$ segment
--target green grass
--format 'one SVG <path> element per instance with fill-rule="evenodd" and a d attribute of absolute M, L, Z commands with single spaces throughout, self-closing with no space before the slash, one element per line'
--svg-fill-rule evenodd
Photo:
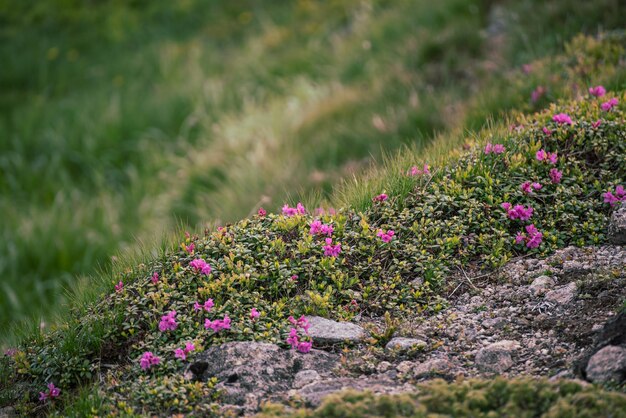
<path fill-rule="evenodd" d="M 479 128 L 493 115 L 498 116 L 514 108 L 530 108 L 527 95 L 551 72 L 542 71 L 513 85 L 508 81 L 519 65 L 539 57 L 549 57 L 576 33 L 619 28 L 623 11 L 618 0 L 595 2 L 484 1 L 442 0 L 292 2 L 282 1 L 202 2 L 53 0 L 45 2 L 0 0 L 0 213 L 4 214 L 0 229 L 0 331 L 30 315 L 52 323 L 52 314 L 76 288 L 77 276 L 87 277 L 99 269 L 111 272 L 111 257 L 134 247 L 137 239 L 151 241 L 181 224 L 192 229 L 204 224 L 232 222 L 253 213 L 259 205 L 276 211 L 286 199 L 313 195 L 311 203 L 328 199 L 334 186 L 342 179 L 363 171 L 372 160 L 380 162 L 383 154 L 410 145 L 421 149 L 440 133 Z M 565 85 L 575 80 L 586 86 L 590 74 L 565 74 L 549 99 L 573 95 Z M 594 82 L 610 81 L 613 89 L 625 80 L 606 74 L 594 74 Z M 504 18 L 500 31 L 486 31 L 493 15 Z"/>

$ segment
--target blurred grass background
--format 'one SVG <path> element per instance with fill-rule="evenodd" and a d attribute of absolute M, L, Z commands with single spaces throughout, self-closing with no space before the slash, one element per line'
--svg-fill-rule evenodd
<path fill-rule="evenodd" d="M 532 103 L 530 93 L 551 74 L 547 69 L 512 83 L 511 73 L 519 74 L 521 65 L 540 58 L 549 60 L 578 32 L 594 33 L 621 27 L 626 7 L 618 0 L 581 1 L 407 0 L 263 0 L 213 1 L 195 0 L 0 0 L 0 332 L 29 315 L 48 315 L 61 305 L 77 276 L 108 269 L 113 255 L 180 226 L 187 228 L 234 221 L 255 212 L 261 206 L 275 211 L 287 200 L 303 199 L 308 205 L 353 203 L 359 198 L 331 197 L 335 185 L 407 144 L 419 151 L 448 132 L 475 129 L 513 109 L 533 110 L 568 92 L 555 90 Z"/>

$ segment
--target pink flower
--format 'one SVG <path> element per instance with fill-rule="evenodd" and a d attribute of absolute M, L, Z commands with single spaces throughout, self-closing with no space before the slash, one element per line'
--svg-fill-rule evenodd
<path fill-rule="evenodd" d="M 13 357 L 17 354 L 18 350 L 15 348 L 8 348 L 4 351 L 4 355 L 8 357 Z"/>
<path fill-rule="evenodd" d="M 373 198 L 374 203 L 375 202 L 382 202 L 387 200 L 388 199 L 388 195 L 383 193 Z"/>
<path fill-rule="evenodd" d="M 626 191 L 622 185 L 618 185 L 615 189 L 613 194 L 610 190 L 602 195 L 605 203 L 609 203 L 611 207 L 612 206 L 619 202 L 626 201 Z"/>
<path fill-rule="evenodd" d="M 603 111 L 610 111 L 614 106 L 618 105 L 619 102 L 617 98 L 613 98 L 609 100 L 608 101 L 601 104 L 601 107 Z"/>
<path fill-rule="evenodd" d="M 304 206 L 303 206 L 299 201 L 296 207 L 298 214 L 302 214 L 300 215 L 306 214 L 306 210 Z"/>
<path fill-rule="evenodd" d="M 332 245 L 332 238 L 326 238 L 325 243 L 326 241 L 326 245 L 323 246 L 324 252 L 324 256 L 337 257 L 341 252 L 341 246 L 339 243 L 335 245 Z"/>
<path fill-rule="evenodd" d="M 282 208 L 282 214 L 285 216 L 295 216 L 297 213 L 297 209 L 295 208 L 289 207 L 286 203 Z"/>
<path fill-rule="evenodd" d="M 192 243 L 187 246 L 186 246 L 183 244 L 184 251 L 191 255 L 193 255 L 195 249 L 195 245 L 196 244 Z"/>
<path fill-rule="evenodd" d="M 570 116 L 564 113 L 561 113 L 554 115 L 552 119 L 553 121 L 559 124 L 566 124 L 571 125 L 573 122 Z"/>
<path fill-rule="evenodd" d="M 550 136 L 552 135 L 552 131 L 548 128 L 547 127 L 543 127 L 542 130 L 545 135 Z"/>
<path fill-rule="evenodd" d="M 56 387 L 53 383 L 49 383 L 47 386 L 49 391 L 45 392 L 40 392 L 39 395 L 39 400 L 41 401 L 45 401 L 48 399 L 52 399 L 58 397 L 60 394 L 60 389 Z"/>
<path fill-rule="evenodd" d="M 501 206 L 504 210 L 508 212 L 511 209 L 512 205 L 508 202 L 503 202 L 501 205 Z"/>
<path fill-rule="evenodd" d="M 211 321 L 208 319 L 205 320 L 205 328 L 207 329 L 211 329 L 215 332 L 218 332 L 224 329 L 230 329 L 231 323 L 231 319 L 226 314 L 222 320 L 217 320 Z"/>
<path fill-rule="evenodd" d="M 596 121 L 592 123 L 592 128 L 596 129 L 601 125 L 602 121 L 603 120 L 600 119 L 596 120 Z"/>
<path fill-rule="evenodd" d="M 527 233 L 518 232 L 515 238 L 515 244 L 522 244 L 525 240 L 527 248 L 537 248 L 541 244 L 543 235 L 542 233 L 538 231 L 534 224 L 532 224 L 525 227 Z"/>
<path fill-rule="evenodd" d="M 141 358 L 140 359 L 140 367 L 144 370 L 151 368 L 151 367 L 160 363 L 160 358 L 152 353 L 153 352 L 144 352 Z"/>
<path fill-rule="evenodd" d="M 151 280 L 153 284 L 157 284 L 159 280 L 159 276 L 158 272 L 154 272 L 151 278 Z"/>
<path fill-rule="evenodd" d="M 301 328 L 305 330 L 308 334 L 308 330 L 310 326 L 310 324 L 307 318 L 303 315 L 297 320 L 292 316 L 289 316 L 288 320 L 297 328 Z"/>
<path fill-rule="evenodd" d="M 523 64 L 522 67 L 522 71 L 526 74 L 530 74 L 532 72 L 532 68 L 533 69 L 531 64 Z"/>
<path fill-rule="evenodd" d="M 623 200 L 626 196 L 626 192 L 623 186 L 622 185 L 618 185 L 615 189 L 615 194 L 618 198 Z"/>
<path fill-rule="evenodd" d="M 250 318 L 253 320 L 255 320 L 260 317 L 260 313 L 256 308 L 252 308 L 250 312 Z"/>
<path fill-rule="evenodd" d="M 292 275 L 290 279 L 293 281 L 297 281 L 298 279 L 298 275 L 294 275 L 296 274 Z"/>
<path fill-rule="evenodd" d="M 553 169 L 550 169 L 549 174 L 551 181 L 553 184 L 557 184 L 560 183 L 562 176 L 562 172 L 555 168 L 551 168 Z"/>
<path fill-rule="evenodd" d="M 185 353 L 188 353 L 195 350 L 195 346 L 194 343 L 190 342 L 187 342 L 184 349 Z"/>
<path fill-rule="evenodd" d="M 538 161 L 542 161 L 546 160 L 548 156 L 547 152 L 543 149 L 541 149 L 536 152 L 536 158 Z"/>
<path fill-rule="evenodd" d="M 549 153 L 544 150 L 545 149 L 540 149 L 540 150 L 536 152 L 536 159 L 539 161 L 543 161 L 548 162 L 552 164 L 556 164 L 558 157 L 557 153 Z"/>
<path fill-rule="evenodd" d="M 295 348 L 299 342 L 299 340 L 296 328 L 291 328 L 288 338 L 286 340 L 287 343 L 291 345 L 292 348 Z"/>
<path fill-rule="evenodd" d="M 546 88 L 542 86 L 538 86 L 532 93 L 531 96 L 531 100 L 534 104 L 535 103 L 546 93 Z"/>
<path fill-rule="evenodd" d="M 312 345 L 312 342 L 306 341 L 302 341 L 297 343 L 297 350 L 302 353 L 309 353 L 311 349 Z"/>
<path fill-rule="evenodd" d="M 505 202 L 500 205 L 507 213 L 507 217 L 512 220 L 517 219 L 524 221 L 530 219 L 533 213 L 533 208 L 529 206 L 525 207 L 521 205 L 516 205 L 511 209 L 511 203 Z"/>
<path fill-rule="evenodd" d="M 204 310 L 208 312 L 214 307 L 214 302 L 212 298 L 208 298 L 203 305 Z"/>
<path fill-rule="evenodd" d="M 593 96 L 597 97 L 601 97 L 605 95 L 606 93 L 606 89 L 601 85 L 597 85 L 599 86 L 591 87 L 589 89 L 589 93 Z"/>
<path fill-rule="evenodd" d="M 115 286 L 115 291 L 119 293 L 120 292 L 123 290 L 124 285 L 122 281 L 118 281 L 120 282 L 116 285 Z"/>
<path fill-rule="evenodd" d="M 211 266 L 203 259 L 199 258 L 192 261 L 191 261 L 189 265 L 197 272 L 201 272 L 203 274 L 208 275 L 212 272 Z"/>
<path fill-rule="evenodd" d="M 258 215 L 258 216 L 262 217 L 266 216 L 267 212 L 266 211 L 263 207 L 260 207 L 257 213 Z"/>
<path fill-rule="evenodd" d="M 186 354 L 184 350 L 180 348 L 177 348 L 175 351 L 175 357 L 180 359 L 184 361 L 185 359 L 186 361 Z"/>
<path fill-rule="evenodd" d="M 174 310 L 171 311 L 165 315 L 163 315 L 159 324 L 159 330 L 162 332 L 175 330 L 178 326 L 178 324 L 175 318 L 177 314 L 178 313 Z"/>
<path fill-rule="evenodd" d="M 408 170 L 407 175 L 411 176 L 424 175 L 429 175 L 430 173 L 430 169 L 428 165 L 424 163 L 423 168 L 424 169 L 420 169 L 416 166 L 413 166 Z"/>
<path fill-rule="evenodd" d="M 549 153 L 548 156 L 548 161 L 553 165 L 557 163 L 558 157 L 556 152 L 554 153 Z"/>
<path fill-rule="evenodd" d="M 310 228 L 310 232 L 309 230 L 310 235 L 316 235 L 320 233 L 321 232 L 321 228 L 322 222 L 318 220 L 315 220 L 311 223 Z"/>
<path fill-rule="evenodd" d="M 379 229 L 377 235 L 383 242 L 388 243 L 391 241 L 395 233 L 393 230 L 389 230 L 386 232 L 381 229 Z"/>
<path fill-rule="evenodd" d="M 530 194 L 535 190 L 540 190 L 543 186 L 539 183 L 535 182 L 531 183 L 530 181 L 525 181 L 520 187 L 522 191 L 526 194 Z"/>
<path fill-rule="evenodd" d="M 506 150 L 503 144 L 495 144 L 487 143 L 485 147 L 484 152 L 486 154 L 492 154 L 490 153 L 497 154 L 502 154 Z"/>
<path fill-rule="evenodd" d="M 520 243 L 524 242 L 525 238 L 525 236 L 522 232 L 518 232 L 516 236 L 515 241 L 516 244 L 520 244 Z"/>
<path fill-rule="evenodd" d="M 194 311 L 199 311 L 203 309 L 201 305 L 196 301 L 195 303 L 194 301 L 194 307 L 193 305 Z"/>

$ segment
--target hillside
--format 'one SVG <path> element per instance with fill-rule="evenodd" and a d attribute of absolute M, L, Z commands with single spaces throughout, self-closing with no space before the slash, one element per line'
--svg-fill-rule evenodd
<path fill-rule="evenodd" d="M 369 410 L 373 416 L 425 416 L 428 412 L 464 416 L 487 416 L 489 412 L 546 416 L 621 416 L 626 400 L 621 390 L 626 366 L 623 327 L 625 293 L 623 188 L 626 175 L 625 91 L 605 91 L 592 82 L 573 100 L 554 103 L 541 113 L 520 115 L 513 125 L 503 121 L 477 133 L 461 150 L 450 153 L 445 161 L 414 160 L 408 151 L 386 164 L 384 176 L 373 174 L 365 187 L 345 185 L 342 196 L 354 198 L 353 203 L 333 213 L 316 213 L 300 204 L 286 204 L 278 214 L 262 210 L 249 218 L 196 235 L 182 236 L 175 247 L 100 279 L 108 289 L 102 297 L 87 295 L 75 301 L 72 314 L 54 331 L 32 334 L 2 360 L 0 400 L 19 414 L 48 413 L 66 415 L 234 414 L 255 412 L 266 399 L 290 406 L 265 405 L 264 416 L 361 416 L 359 411 Z M 349 393 L 325 401 L 316 412 L 292 408 L 319 406 L 326 395 L 347 387 L 391 394 L 381 397 Z M 581 38 L 578 43 L 597 46 L 597 51 L 621 51 L 621 37 L 607 37 L 600 41 Z M 594 68 L 622 80 L 624 66 L 610 66 L 611 70 Z M 585 378 L 605 386 L 587 387 L 574 377 Z M 448 147 L 468 139 L 445 140 Z M 516 379 L 520 374 L 542 379 Z M 501 374 L 505 379 L 481 380 Z"/>
<path fill-rule="evenodd" d="M 146 0 L 52 0 L 40 1 L 8 0 L 0 2 L 0 206 L 3 219 L 0 225 L 0 340 L 10 342 L 14 333 L 6 330 L 22 322 L 39 321 L 50 327 L 78 287 L 90 286 L 90 276 L 111 272 L 114 260 L 142 243 L 146 246 L 177 228 L 200 231 L 250 216 L 261 206 L 275 213 L 288 200 L 301 200 L 308 206 L 351 206 L 350 199 L 335 198 L 334 186 L 363 172 L 406 145 L 420 151 L 441 135 L 462 142 L 466 131 L 475 131 L 516 109 L 534 112 L 561 98 L 574 98 L 591 82 L 615 91 L 623 86 L 624 76 L 611 69 L 623 58 L 622 46 L 603 47 L 574 37 L 580 32 L 591 35 L 623 28 L 624 5 L 620 0 L 579 1 L 403 0 L 264 1 Z M 372 194 L 363 190 L 360 209 Z M 435 159 L 430 152 L 420 159 Z"/>

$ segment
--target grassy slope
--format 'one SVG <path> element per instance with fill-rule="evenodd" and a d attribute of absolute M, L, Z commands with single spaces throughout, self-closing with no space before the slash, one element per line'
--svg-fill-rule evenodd
<path fill-rule="evenodd" d="M 626 95 L 619 93 L 620 106 L 608 113 L 600 109 L 601 100 L 586 97 L 550 108 L 546 113 L 520 119 L 521 128 L 511 130 L 502 122 L 474 137 L 476 145 L 459 158 L 452 154 L 445 165 L 433 166 L 433 177 L 409 177 L 395 173 L 406 170 L 417 154 L 392 162 L 385 170 L 387 183 L 362 183 L 365 191 L 382 185 L 392 197 L 382 204 L 364 205 L 363 212 L 348 208 L 337 216 L 322 218 L 335 226 L 334 242 L 341 242 L 342 252 L 338 258 L 323 257 L 322 239 L 309 236 L 310 215 L 287 218 L 277 215 L 245 220 L 205 236 L 187 238 L 184 244 L 195 243 L 197 252 L 192 256 L 179 249 L 165 252 L 145 264 L 134 265 L 108 278 L 109 294 L 94 305 L 92 295 L 75 305 L 73 313 L 55 333 L 30 335 L 15 359 L 2 361 L 3 402 L 40 391 L 46 381 L 54 381 L 68 393 L 77 385 L 90 383 L 96 373 L 104 382 L 83 392 L 67 407 L 85 411 L 93 407 L 103 412 L 198 411 L 212 407 L 205 400 L 214 398 L 212 385 L 191 384 L 180 377 L 181 363 L 172 359 L 173 349 L 192 339 L 199 347 L 226 341 L 255 339 L 283 343 L 290 324 L 285 320 L 289 314 L 316 313 L 349 320 L 353 313 L 342 308 L 354 299 L 363 307 L 365 316 L 437 311 L 443 302 L 438 293 L 445 287 L 447 272 L 459 263 L 485 269 L 500 265 L 513 256 L 531 251 L 542 255 L 564 245 L 602 244 L 610 210 L 600 195 L 625 180 L 626 134 L 623 107 Z M 563 72 L 592 66 L 586 76 L 601 76 L 623 81 L 625 69 L 617 64 L 624 53 L 623 38 L 599 42 L 583 38 L 575 42 L 576 55 L 590 60 L 586 61 L 570 56 L 561 63 Z M 498 205 L 505 200 L 532 206 L 535 210 L 532 221 L 544 234 L 543 244 L 536 250 L 514 245 L 513 238 L 526 224 L 507 220 Z M 193 312 L 193 301 L 212 297 L 217 305 L 209 316 L 213 320 L 227 314 L 234 320 L 232 330 L 214 335 L 202 328 L 203 316 Z M 560 184 L 551 184 L 548 177 L 549 165 L 535 161 L 535 153 L 540 147 L 559 154 L 558 169 L 564 173 Z M 164 358 L 160 366 L 150 374 L 138 369 L 137 358 L 148 349 Z M 156 329 L 161 315 L 175 308 L 180 325 L 175 332 L 163 334 Z M 194 272 L 188 265 L 194 257 L 204 257 L 215 269 L 208 279 Z M 527 179 L 545 184 L 540 194 L 524 196 L 518 186 Z M 487 141 L 504 144 L 508 152 L 501 155 L 483 155 L 481 146 Z M 383 244 L 375 235 L 378 228 L 396 230 L 397 236 L 390 244 Z M 558 125 L 550 120 L 556 112 L 570 113 L 575 125 Z M 247 317 L 252 306 L 263 312 L 260 320 L 252 324 Z M 123 279 L 126 288 L 120 293 L 111 292 L 112 280 Z M 343 196 L 353 196 L 350 208 L 359 208 L 362 194 L 352 191 Z M 156 286 L 149 279 L 155 270 L 162 277 Z M 19 405 L 24 413 L 32 407 L 27 398 Z M 117 364 L 113 370 L 101 372 L 100 364 Z M 553 135 L 544 134 L 542 127 L 553 129 Z M 412 280 L 417 277 L 424 278 L 423 285 Z M 293 273 L 299 276 L 296 282 L 289 279 Z M 600 127 L 591 124 L 601 118 Z"/>
<path fill-rule="evenodd" d="M 588 82 L 587 74 L 559 74 L 561 80 L 547 80 L 549 70 L 510 83 L 509 70 L 535 57 L 549 55 L 576 32 L 619 27 L 622 13 L 618 0 L 583 3 L 566 0 L 554 2 L 525 1 L 503 2 L 504 10 L 487 1 L 444 0 L 291 2 L 279 1 L 212 2 L 198 1 L 83 2 L 55 0 L 46 2 L 0 1 L 0 56 L 4 66 L 0 75 L 0 208 L 4 222 L 0 223 L 0 330 L 29 314 L 47 312 L 62 304 L 63 289 L 74 289 L 75 275 L 92 273 L 97 266 L 109 270 L 109 256 L 134 244 L 135 238 L 149 239 L 181 222 L 193 226 L 200 222 L 237 220 L 253 212 L 260 203 L 273 210 L 293 191 L 330 190 L 337 180 L 361 168 L 371 156 L 380 161 L 381 149 L 394 150 L 404 144 L 426 145 L 436 132 L 480 127 L 489 116 L 514 108 L 542 107 L 548 100 L 530 105 L 528 97 L 538 83 L 553 85 L 546 100 L 571 95 L 568 82 Z M 598 74 L 594 80 L 615 88 L 622 82 L 610 74 Z M 356 199 L 354 190 L 338 203 L 343 205 Z M 363 199 L 370 192 L 359 184 Z"/>

